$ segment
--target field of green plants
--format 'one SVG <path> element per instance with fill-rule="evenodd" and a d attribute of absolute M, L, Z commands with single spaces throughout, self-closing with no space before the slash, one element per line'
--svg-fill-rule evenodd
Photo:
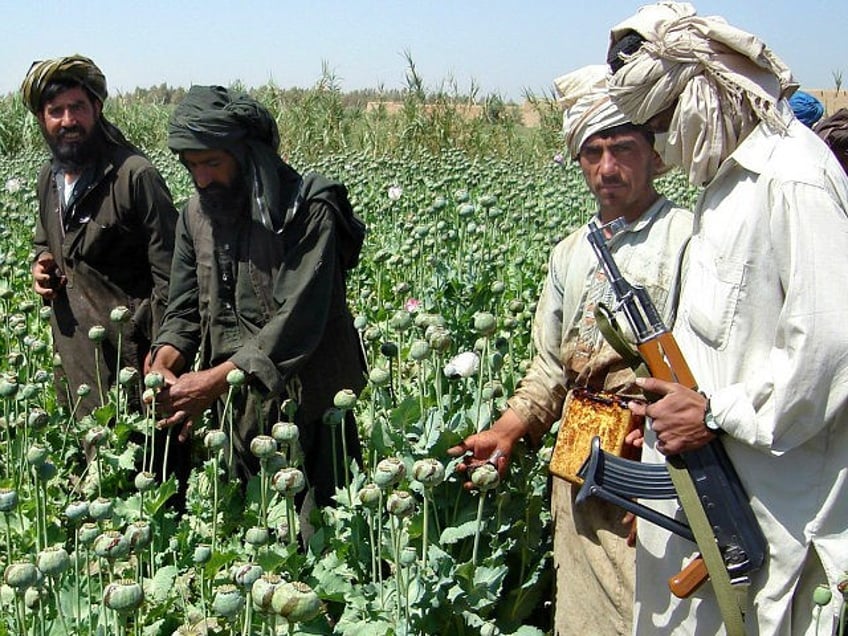
<path fill-rule="evenodd" d="M 0 101 L 0 568 L 0 635 L 375 634 L 542 634 L 548 630 L 552 595 L 546 450 L 518 449 L 507 479 L 500 483 L 480 471 L 480 490 L 465 491 L 445 450 L 472 431 L 485 428 L 495 419 L 532 356 L 531 333 L 535 303 L 552 245 L 585 220 L 593 204 L 577 167 L 559 156 L 557 111 L 540 100 L 541 128 L 525 130 L 507 110 L 469 121 L 458 113 L 455 99 L 410 90 L 398 116 L 346 107 L 331 78 L 293 97 L 267 85 L 255 93 L 279 118 L 284 156 L 300 171 L 315 169 L 347 183 L 355 208 L 370 227 L 361 261 L 349 280 L 349 299 L 369 357 L 369 384 L 359 397 L 341 393 L 325 424 L 333 427 L 341 410 L 354 409 L 364 446 L 364 461 L 338 495 L 336 508 L 311 511 L 312 534 L 305 549 L 298 542 L 293 497 L 304 486 L 289 408 L 284 408 L 278 424 L 253 444 L 265 470 L 242 491 L 222 468 L 228 440 L 222 430 L 195 429 L 195 467 L 189 483 L 187 513 L 178 518 L 167 504 L 177 484 L 155 482 L 148 447 L 130 440 L 131 432 L 151 433 L 155 415 L 125 412 L 125 387 L 146 381 L 137 370 L 124 369 L 119 386 L 86 388 L 103 392 L 102 407 L 80 423 L 58 406 L 52 380 L 54 364 L 92 364 L 97 350 L 93 340 L 90 360 L 55 361 L 50 344 L 49 311 L 32 291 L 29 264 L 37 208 L 33 183 L 45 153 L 35 121 L 12 96 Z M 115 98 L 106 112 L 158 164 L 179 203 L 192 192 L 187 174 L 163 146 L 170 105 Z M 690 204 L 693 194 L 679 175 L 665 176 L 660 188 L 681 203 Z M 83 438 L 97 450 L 87 465 L 80 450 Z"/>

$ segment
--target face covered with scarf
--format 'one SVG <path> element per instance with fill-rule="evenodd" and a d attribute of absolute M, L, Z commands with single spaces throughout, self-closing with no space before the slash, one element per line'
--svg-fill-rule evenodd
<path fill-rule="evenodd" d="M 213 213 L 244 206 L 249 198 L 251 215 L 268 228 L 278 232 L 283 223 L 279 183 L 280 175 L 287 167 L 277 154 L 279 135 L 277 124 L 268 110 L 261 103 L 246 95 L 232 92 L 221 86 L 192 86 L 184 99 L 176 108 L 169 122 L 168 135 L 168 147 L 177 154 L 192 173 L 204 210 Z"/>
<path fill-rule="evenodd" d="M 658 132 L 669 131 L 662 157 L 666 163 L 683 167 L 693 185 L 704 185 L 714 177 L 720 165 L 762 120 L 775 131 L 783 131 L 787 125 L 776 108 L 779 100 L 792 94 L 797 87 L 788 68 L 755 36 L 730 25 L 721 17 L 699 17 L 690 3 L 661 2 L 641 8 L 637 14 L 612 29 L 608 61 L 613 72 L 608 81 L 611 100 L 635 123 L 649 123 Z"/>

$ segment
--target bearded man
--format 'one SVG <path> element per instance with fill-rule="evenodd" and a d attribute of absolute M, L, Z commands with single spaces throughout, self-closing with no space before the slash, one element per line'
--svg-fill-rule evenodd
<path fill-rule="evenodd" d="M 72 402 L 81 384 L 94 389 L 82 398 L 75 412 L 79 418 L 103 403 L 97 387 L 107 390 L 116 381 L 118 368 L 131 365 L 139 371 L 165 307 L 176 214 L 168 188 L 156 169 L 101 112 L 107 95 L 105 76 L 91 59 L 76 55 L 33 63 L 21 87 L 23 101 L 37 119 L 52 156 L 38 175 L 39 216 L 35 236 L 35 256 L 32 268 L 35 290 L 52 308 L 53 343 L 63 362 L 56 394 L 66 403 L 70 391 Z M 95 345 L 88 337 L 92 326 L 105 327 L 99 378 L 94 367 Z M 117 360 L 119 323 L 109 319 L 111 310 L 122 305 L 130 310 L 129 323 L 122 325 L 121 360 Z"/>
<path fill-rule="evenodd" d="M 661 462 L 665 456 L 695 450 L 719 438 L 732 460 L 769 547 L 764 566 L 751 576 L 748 600 L 734 610 L 734 597 L 706 583 L 689 599 L 676 599 L 661 584 L 692 558 L 693 545 L 652 524 L 641 523 L 637 553 L 636 633 L 710 634 L 727 631 L 757 634 L 811 634 L 834 631 L 843 593 L 836 587 L 845 569 L 848 546 L 848 366 L 848 299 L 839 282 L 848 270 L 848 181 L 829 148 L 794 116 L 786 99 L 797 87 L 788 68 L 761 40 L 718 17 L 700 17 L 689 3 L 663 2 L 647 6 L 612 29 L 608 60 L 612 73 L 608 81 L 611 98 L 628 117 L 667 135 L 662 153 L 666 163 L 682 167 L 692 184 L 704 187 L 695 209 L 695 231 L 688 248 L 674 333 L 703 394 L 656 378 L 639 382 L 645 390 L 666 396 L 651 405 L 631 404 L 631 409 L 650 418 L 642 461 Z M 820 583 L 829 586 L 833 600 L 815 608 L 812 595 Z M 669 501 L 665 513 L 677 514 L 676 504 Z"/>
<path fill-rule="evenodd" d="M 152 370 L 163 374 L 166 386 L 157 397 L 166 415 L 162 425 L 180 425 L 183 440 L 207 408 L 214 405 L 212 417 L 220 426 L 232 421 L 233 470 L 244 482 L 259 471 L 259 462 L 249 449 L 252 438 L 261 433 L 269 434 L 274 423 L 281 419 L 280 406 L 285 397 L 294 399 L 306 474 L 319 505 L 330 504 L 351 459 L 360 459 L 359 440 L 351 413 L 334 426 L 323 421 L 326 411 L 333 407 L 336 393 L 346 388 L 358 393 L 364 385 L 364 356 L 346 301 L 346 272 L 357 263 L 366 228 L 352 211 L 344 186 L 313 173 L 302 177 L 278 156 L 279 132 L 271 113 L 255 99 L 214 86 L 193 86 L 170 119 L 168 145 L 190 172 L 198 192 L 187 204 L 178 222 L 169 301 L 163 326 L 155 342 Z M 229 399 L 231 414 L 224 411 L 230 371 L 243 370 L 248 384 Z"/>

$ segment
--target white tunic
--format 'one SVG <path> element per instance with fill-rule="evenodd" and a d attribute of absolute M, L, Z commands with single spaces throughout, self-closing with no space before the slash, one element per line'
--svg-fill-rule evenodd
<path fill-rule="evenodd" d="M 720 426 L 727 432 L 723 441 L 746 489 L 770 547 L 766 564 L 753 578 L 746 628 L 750 634 L 814 634 L 816 616 L 810 599 L 815 584 L 829 582 L 835 598 L 822 615 L 822 633 L 828 634 L 841 597 L 835 584 L 848 568 L 848 297 L 844 280 L 848 274 L 848 180 L 828 148 L 809 130 L 793 118 L 787 135 L 768 134 L 762 124 L 736 149 L 704 191 L 696 207 L 696 230 L 690 245 L 675 334 L 701 389 L 711 396 L 712 409 Z M 637 633 L 714 634 L 722 627 L 711 586 L 706 583 L 693 599 L 680 601 L 671 596 L 664 582 L 694 554 L 693 545 L 648 523 L 640 524 L 637 563 Z M 645 461 L 661 461 L 661 457 L 646 443 Z"/>

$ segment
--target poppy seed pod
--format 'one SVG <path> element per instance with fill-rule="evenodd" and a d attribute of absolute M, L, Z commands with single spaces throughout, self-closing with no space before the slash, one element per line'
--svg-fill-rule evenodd
<path fill-rule="evenodd" d="M 139 374 L 138 370 L 134 367 L 124 367 L 119 370 L 118 379 L 120 386 L 126 386 L 136 382 L 138 380 Z"/>
<path fill-rule="evenodd" d="M 70 565 L 70 557 L 64 547 L 60 546 L 51 546 L 39 552 L 36 557 L 36 566 L 45 576 L 52 577 L 56 577 L 63 573 Z"/>
<path fill-rule="evenodd" d="M 339 409 L 346 410 L 351 410 L 355 406 L 357 399 L 356 393 L 349 389 L 342 389 L 335 394 L 334 399 L 334 406 Z"/>
<path fill-rule="evenodd" d="M 106 607 L 121 614 L 133 612 L 140 607 L 144 600 L 144 594 L 142 586 L 134 580 L 128 579 L 122 579 L 108 584 L 104 591 L 103 602 Z"/>
<path fill-rule="evenodd" d="M 377 484 L 372 483 L 366 484 L 358 491 L 358 498 L 361 504 L 365 507 L 372 510 L 376 509 L 379 505 L 381 493 L 380 487 Z"/>
<path fill-rule="evenodd" d="M 165 384 L 164 377 L 161 373 L 155 372 L 151 372 L 145 375 L 144 382 L 145 387 L 149 389 L 157 389 L 162 387 Z"/>
<path fill-rule="evenodd" d="M 813 593 L 813 600 L 816 605 L 821 607 L 829 604 L 832 599 L 832 592 L 828 585 L 824 584 L 819 584 L 815 589 Z"/>
<path fill-rule="evenodd" d="M 412 470 L 412 477 L 427 487 L 433 487 L 439 484 L 443 481 L 445 473 L 444 467 L 441 462 L 433 458 L 427 458 L 416 461 L 413 465 Z"/>
<path fill-rule="evenodd" d="M 112 560 L 127 557 L 130 550 L 130 544 L 122 534 L 115 530 L 109 530 L 98 535 L 93 544 L 93 550 L 98 557 Z"/>
<path fill-rule="evenodd" d="M 282 583 L 275 589 L 271 603 L 272 609 L 290 623 L 306 622 L 311 620 L 319 614 L 321 609 L 320 599 L 311 587 L 300 581 Z"/>
<path fill-rule="evenodd" d="M 380 387 L 388 384 L 391 376 L 388 370 L 378 367 L 374 367 L 369 374 L 369 381 L 376 386 Z"/>
<path fill-rule="evenodd" d="M 6 567 L 4 575 L 4 579 L 7 584 L 19 592 L 35 584 L 38 579 L 38 571 L 35 565 L 26 561 L 20 561 L 11 564 Z"/>
<path fill-rule="evenodd" d="M 207 432 L 204 437 L 204 446 L 208 449 L 214 451 L 219 450 L 225 447 L 228 440 L 226 432 L 221 429 L 215 429 Z"/>
<path fill-rule="evenodd" d="M 152 540 L 152 529 L 149 523 L 143 520 L 139 520 L 129 524 L 124 533 L 125 537 L 130 544 L 132 550 L 137 552 L 144 549 L 149 546 Z"/>
<path fill-rule="evenodd" d="M 299 438 L 299 430 L 296 424 L 289 422 L 280 421 L 275 423 L 272 428 L 271 435 L 278 443 L 285 444 L 290 444 L 296 442 Z"/>
<path fill-rule="evenodd" d="M 430 353 L 430 344 L 425 340 L 416 340 L 410 345 L 409 356 L 413 361 L 420 361 L 426 359 Z"/>
<path fill-rule="evenodd" d="M 86 522 L 81 525 L 78 533 L 79 539 L 82 544 L 87 546 L 93 543 L 93 542 L 99 535 L 99 528 L 97 524 L 93 522 Z"/>
<path fill-rule="evenodd" d="M 0 488 L 0 512 L 7 513 L 15 509 L 18 502 L 18 495 L 16 489 L 5 488 Z"/>
<path fill-rule="evenodd" d="M 131 313 L 129 308 L 125 306 L 117 306 L 111 310 L 110 315 L 110 320 L 115 323 L 125 323 L 129 321 L 131 317 Z"/>
<path fill-rule="evenodd" d="M 205 544 L 201 544 L 195 547 L 193 555 L 193 560 L 196 565 L 202 565 L 206 563 L 210 560 L 212 553 L 211 546 Z"/>
<path fill-rule="evenodd" d="M 388 497 L 386 505 L 387 512 L 399 518 L 407 517 L 414 512 L 415 504 L 415 499 L 408 491 L 394 491 Z"/>
<path fill-rule="evenodd" d="M 236 586 L 231 584 L 223 584 L 217 588 L 212 604 L 212 611 L 218 615 L 227 618 L 233 618 L 240 612 L 244 605 L 244 597 Z"/>
<path fill-rule="evenodd" d="M 279 575 L 271 573 L 267 573 L 260 576 L 253 584 L 251 590 L 251 598 L 255 608 L 266 613 L 270 612 L 272 608 L 271 604 L 275 590 L 283 582 Z"/>
<path fill-rule="evenodd" d="M 270 537 L 268 529 L 265 527 L 255 526 L 248 529 L 245 534 L 245 542 L 254 547 L 260 547 L 268 544 Z"/>
<path fill-rule="evenodd" d="M 88 334 L 88 338 L 93 342 L 101 342 L 105 339 L 106 335 L 106 329 L 101 325 L 94 325 L 89 329 Z"/>
<path fill-rule="evenodd" d="M 250 441 L 250 450 L 253 455 L 260 459 L 265 459 L 274 454 L 277 450 L 277 443 L 272 436 L 265 435 L 257 435 Z"/>
<path fill-rule="evenodd" d="M 243 370 L 237 368 L 232 370 L 228 372 L 226 378 L 228 385 L 232 386 L 237 388 L 243 386 L 246 380 L 246 376 Z"/>
<path fill-rule="evenodd" d="M 32 466 L 38 466 L 45 462 L 48 456 L 48 450 L 39 444 L 33 444 L 27 449 L 26 456 L 26 461 Z"/>
<path fill-rule="evenodd" d="M 405 475 L 405 466 L 399 458 L 393 457 L 389 457 L 380 461 L 377 465 L 372 478 L 376 485 L 384 489 L 400 482 Z"/>
<path fill-rule="evenodd" d="M 146 492 L 156 487 L 156 477 L 152 472 L 144 471 L 136 474 L 134 481 L 134 485 L 139 492 Z"/>
<path fill-rule="evenodd" d="M 272 479 L 272 484 L 275 490 L 286 496 L 292 496 L 302 491 L 305 487 L 305 478 L 303 472 L 296 468 L 283 468 L 275 473 Z"/>
<path fill-rule="evenodd" d="M 479 491 L 487 491 L 496 488 L 500 479 L 496 468 L 487 462 L 477 467 L 471 474 L 471 482 Z"/>
<path fill-rule="evenodd" d="M 95 520 L 103 520 L 111 517 L 113 509 L 113 503 L 111 499 L 103 497 L 99 497 L 89 504 L 89 515 Z"/>
<path fill-rule="evenodd" d="M 252 587 L 255 581 L 257 581 L 263 574 L 263 568 L 256 564 L 246 563 L 234 567 L 232 571 L 232 576 L 235 583 L 239 586 L 248 589 Z"/>

